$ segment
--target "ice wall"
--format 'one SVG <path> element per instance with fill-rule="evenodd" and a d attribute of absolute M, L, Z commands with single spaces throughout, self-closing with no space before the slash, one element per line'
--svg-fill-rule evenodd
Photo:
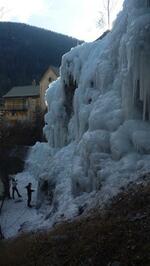
<path fill-rule="evenodd" d="M 117 193 L 120 187 L 124 186 L 138 177 L 145 171 L 149 171 L 150 155 L 150 142 L 149 138 L 150 132 L 150 21 L 150 0 L 125 0 L 123 11 L 119 14 L 111 32 L 106 35 L 103 39 L 90 43 L 86 43 L 73 49 L 62 57 L 61 74 L 60 79 L 52 83 L 46 93 L 46 98 L 48 105 L 48 112 L 45 118 L 46 124 L 44 130 L 51 152 L 51 158 L 46 168 L 47 178 L 50 184 L 54 182 L 53 191 L 53 197 L 49 213 L 49 217 L 61 217 L 73 215 L 77 212 L 80 205 L 91 203 L 92 199 L 99 198 L 101 203 Z M 37 148 L 34 156 L 38 158 L 41 148 Z M 37 178 L 41 178 L 41 169 L 37 174 Z"/>

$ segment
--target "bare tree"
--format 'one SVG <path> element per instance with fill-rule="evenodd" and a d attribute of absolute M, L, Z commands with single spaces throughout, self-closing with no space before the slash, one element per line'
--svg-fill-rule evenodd
<path fill-rule="evenodd" d="M 1 6 L 0 9 L 0 20 L 3 19 L 4 15 L 9 11 L 5 6 Z"/>
<path fill-rule="evenodd" d="M 112 20 L 111 18 L 111 14 L 113 10 L 114 8 L 115 10 L 116 5 L 118 1 L 119 0 L 103 0 L 103 4 L 102 11 L 99 12 L 99 16 L 98 23 L 97 22 L 98 27 L 103 28 L 107 25 L 107 29 L 110 29 Z"/>
<path fill-rule="evenodd" d="M 112 6 L 112 4 L 113 0 L 106 0 L 108 1 L 104 0 L 106 1 L 102 3 L 104 3 L 104 7 L 107 14 L 107 24 L 109 30 L 110 28 L 110 14 Z"/>
<path fill-rule="evenodd" d="M 102 29 L 103 27 L 104 29 L 105 23 L 104 12 L 100 11 L 99 12 L 97 24 L 97 27 Z"/>

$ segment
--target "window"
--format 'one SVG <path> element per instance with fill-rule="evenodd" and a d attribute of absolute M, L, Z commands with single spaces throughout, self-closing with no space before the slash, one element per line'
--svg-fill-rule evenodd
<path fill-rule="evenodd" d="M 14 115 L 16 114 L 14 110 L 11 111 L 12 116 L 16 116 Z"/>

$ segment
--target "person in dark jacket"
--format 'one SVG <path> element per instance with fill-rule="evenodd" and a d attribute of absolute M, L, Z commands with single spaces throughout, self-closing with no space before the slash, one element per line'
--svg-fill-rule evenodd
<path fill-rule="evenodd" d="M 1 225 L 0 226 L 0 240 L 4 239 L 4 234 L 3 236 Z"/>
<path fill-rule="evenodd" d="M 15 191 L 17 193 L 18 197 L 22 197 L 21 196 L 18 190 L 17 185 L 17 179 L 13 178 L 12 179 L 12 198 L 15 199 L 15 195 L 14 197 Z"/>
<path fill-rule="evenodd" d="M 32 187 L 32 183 L 27 183 L 29 184 L 25 187 L 27 190 L 27 198 L 28 196 L 27 202 L 27 206 L 31 208 L 32 207 L 31 203 L 32 197 L 32 192 L 34 192 L 34 190 L 30 187 Z"/>

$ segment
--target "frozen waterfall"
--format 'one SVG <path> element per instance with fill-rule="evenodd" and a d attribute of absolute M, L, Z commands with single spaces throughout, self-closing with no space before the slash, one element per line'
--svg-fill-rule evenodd
<path fill-rule="evenodd" d="M 119 14 L 111 32 L 106 35 L 103 39 L 90 43 L 85 43 L 72 49 L 71 51 L 63 56 L 59 79 L 51 84 L 46 93 L 46 98 L 48 105 L 48 111 L 45 117 L 45 124 L 44 131 L 48 144 L 38 143 L 33 147 L 29 160 L 29 167 L 39 181 L 39 188 L 44 181 L 48 182 L 48 191 L 46 200 L 49 201 L 49 205 L 46 216 L 52 222 L 77 215 L 79 206 L 84 206 L 91 207 L 97 199 L 101 204 L 117 193 L 122 186 L 126 186 L 130 181 L 134 181 L 145 171 L 150 171 L 150 57 L 150 0 L 125 0 L 123 11 Z M 39 197 L 40 207 L 44 206 L 45 199 L 41 196 L 44 191 L 39 190 Z"/>

